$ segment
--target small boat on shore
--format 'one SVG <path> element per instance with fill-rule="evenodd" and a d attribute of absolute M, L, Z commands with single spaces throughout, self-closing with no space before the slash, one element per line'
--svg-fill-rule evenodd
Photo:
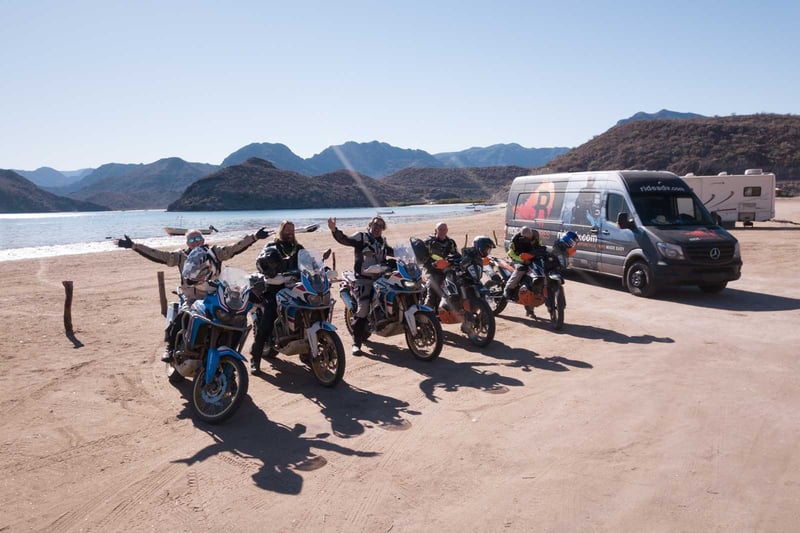
<path fill-rule="evenodd" d="M 168 227 L 163 227 L 166 233 L 171 236 L 180 236 L 185 235 L 188 229 L 184 228 Z M 202 228 L 198 230 L 204 235 L 207 235 L 218 231 L 212 224 L 207 228 Z"/>
<path fill-rule="evenodd" d="M 377 214 L 379 215 L 394 214 L 394 210 L 389 209 L 385 209 L 383 210 L 377 210 Z"/>

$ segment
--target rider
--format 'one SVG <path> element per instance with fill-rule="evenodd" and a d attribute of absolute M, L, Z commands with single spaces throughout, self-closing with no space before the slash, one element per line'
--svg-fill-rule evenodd
<path fill-rule="evenodd" d="M 430 235 L 424 242 L 427 248 L 428 259 L 425 261 L 424 265 L 428 273 L 428 296 L 427 305 L 436 311 L 441 300 L 442 292 L 442 288 L 445 278 L 445 273 L 442 269 L 437 267 L 438 262 L 453 256 L 459 257 L 457 244 L 452 238 L 448 237 L 448 225 L 444 222 L 439 222 L 435 227 L 434 234 Z"/>
<path fill-rule="evenodd" d="M 133 241 L 128 235 L 116 240 L 117 247 L 131 249 L 147 259 L 170 267 L 177 266 L 181 275 L 181 293 L 185 295 L 184 307 L 188 306 L 196 299 L 203 296 L 197 292 L 197 287 L 186 282 L 183 275 L 184 266 L 191 251 L 199 247 L 206 247 L 215 265 L 214 277 L 219 274 L 221 263 L 243 252 L 258 240 L 266 238 L 269 234 L 268 230 L 263 227 L 253 234 L 247 235 L 237 242 L 226 246 L 207 246 L 200 230 L 193 229 L 186 232 L 186 248 L 170 252 L 156 249 Z M 166 334 L 167 347 L 160 359 L 165 362 L 172 361 L 174 338 L 177 332 L 173 329 L 179 324 L 174 319 L 167 329 Z"/>
<path fill-rule="evenodd" d="M 263 312 L 251 350 L 250 373 L 255 374 L 260 372 L 260 363 L 265 343 L 271 336 L 277 314 L 277 294 L 284 286 L 285 279 L 281 274 L 298 269 L 298 252 L 304 248 L 295 239 L 295 226 L 293 222 L 285 220 L 279 226 L 277 237 L 273 241 L 265 245 L 256 260 L 256 264 L 260 273 L 264 275 L 266 287 L 262 295 Z"/>
<path fill-rule="evenodd" d="M 357 232 L 347 237 L 336 225 L 336 218 L 328 218 L 328 226 L 335 240 L 340 244 L 354 248 L 354 270 L 356 279 L 355 286 L 357 300 L 355 318 L 352 324 L 353 338 L 352 354 L 357 355 L 361 354 L 361 344 L 369 336 L 367 316 L 373 289 L 373 282 L 378 278 L 380 274 L 368 274 L 364 272 L 368 267 L 378 264 L 386 264 L 388 256 L 394 255 L 394 251 L 387 243 L 382 233 L 387 226 L 383 218 L 377 216 L 372 218 L 367 227 L 367 231 Z"/>
<path fill-rule="evenodd" d="M 516 266 L 515 270 L 509 278 L 505 285 L 504 294 L 505 298 L 509 300 L 516 300 L 516 289 L 522 279 L 529 268 L 531 261 L 521 258 L 522 254 L 529 254 L 535 256 L 547 253 L 547 248 L 540 243 L 539 232 L 525 225 L 512 239 L 508 252 L 508 256 Z"/>
<path fill-rule="evenodd" d="M 479 235 L 474 238 L 471 247 L 465 247 L 462 251 L 462 264 L 466 263 L 471 264 L 473 263 L 483 265 L 484 258 L 487 258 L 491 253 L 492 249 L 496 246 L 493 240 L 487 236 Z"/>

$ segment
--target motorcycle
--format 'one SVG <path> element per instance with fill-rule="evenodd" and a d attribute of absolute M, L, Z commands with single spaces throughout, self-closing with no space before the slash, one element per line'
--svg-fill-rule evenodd
<path fill-rule="evenodd" d="M 528 316 L 536 318 L 534 308 L 545 304 L 553 329 L 560 330 L 564 325 L 566 301 L 562 268 L 562 260 L 566 266 L 567 257 L 573 256 L 578 237 L 574 232 L 568 232 L 553 245 L 553 253 L 535 255 L 525 253 L 520 256 L 529 267 L 519 285 L 517 299 L 512 301 L 524 306 Z M 504 295 L 504 288 L 508 279 L 517 267 L 513 264 L 495 257 L 490 257 L 489 263 L 484 270 L 489 278 L 485 285 L 489 292 L 487 299 L 495 316 L 499 315 L 506 307 L 508 300 Z"/>
<path fill-rule="evenodd" d="M 247 320 L 247 312 L 251 306 L 249 295 L 250 291 L 249 274 L 244 270 L 225 266 L 217 280 L 209 281 L 206 296 L 195 301 L 188 309 L 180 311 L 177 302 L 169 310 L 168 322 L 173 319 L 180 320 L 181 328 L 176 334 L 173 360 L 167 363 L 167 377 L 171 383 L 176 383 L 193 376 L 194 382 L 191 403 L 199 419 L 210 424 L 220 423 L 228 418 L 237 410 L 248 391 L 248 375 L 245 364 L 246 360 L 241 351 L 250 330 Z"/>
<path fill-rule="evenodd" d="M 452 257 L 445 259 L 440 259 L 435 266 L 446 274 L 442 288 L 442 301 L 439 306 L 438 317 L 441 323 L 446 324 L 461 323 L 461 331 L 465 333 L 472 344 L 479 347 L 484 347 L 491 343 L 494 337 L 496 325 L 492 308 L 486 299 L 489 292 L 480 281 L 483 273 L 483 265 L 467 257 Z"/>
<path fill-rule="evenodd" d="M 443 335 L 440 322 L 431 308 L 421 304 L 421 295 L 423 291 L 422 273 L 410 248 L 406 245 L 400 245 L 394 249 L 391 265 L 374 265 L 366 269 L 366 274 L 380 274 L 379 278 L 374 281 L 372 295 L 367 316 L 370 332 L 383 337 L 387 337 L 404 333 L 407 345 L 415 357 L 430 361 L 439 357 L 443 343 Z M 355 315 L 357 302 L 356 279 L 354 272 L 346 271 L 342 274 L 340 293 L 345 306 L 345 322 L 349 331 L 352 335 L 352 321 Z"/>
<path fill-rule="evenodd" d="M 341 381 L 345 370 L 345 355 L 343 345 L 336 328 L 331 322 L 335 300 L 331 298 L 329 277 L 334 278 L 336 272 L 325 270 L 317 252 L 302 248 L 298 254 L 298 271 L 282 274 L 286 280 L 284 288 L 277 292 L 277 314 L 271 338 L 266 341 L 263 358 L 274 359 L 280 353 L 287 355 L 299 355 L 302 362 L 309 366 L 316 380 L 325 387 L 332 387 Z M 263 311 L 262 306 L 256 306 L 253 315 L 253 322 L 257 331 Z M 262 274 L 253 274 L 253 284 L 263 279 Z"/>

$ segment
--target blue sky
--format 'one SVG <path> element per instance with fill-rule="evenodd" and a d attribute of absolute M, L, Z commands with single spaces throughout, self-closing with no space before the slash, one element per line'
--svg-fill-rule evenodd
<path fill-rule="evenodd" d="M 536 1 L 250 1 L 66 1 L 0 0 L 0 167 L 30 170 L 43 166 L 71 170 L 109 163 L 149 163 L 168 156 L 218 165 L 228 154 L 252 142 L 279 142 L 307 158 L 334 144 L 375 141 L 436 153 L 514 142 L 526 147 L 578 146 L 638 111 L 655 112 L 663 108 L 712 116 L 766 112 L 800 114 L 800 38 L 800 1 Z"/>

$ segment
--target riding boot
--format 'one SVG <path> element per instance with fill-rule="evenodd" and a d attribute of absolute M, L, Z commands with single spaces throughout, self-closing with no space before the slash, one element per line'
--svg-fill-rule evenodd
<path fill-rule="evenodd" d="M 353 336 L 354 342 L 360 345 L 367 338 L 368 334 L 368 321 L 366 317 L 356 317 L 352 324 L 353 332 Z"/>
<path fill-rule="evenodd" d="M 256 374 L 260 372 L 260 368 L 261 358 L 262 357 L 251 354 L 250 367 L 250 373 L 252 374 Z"/>

